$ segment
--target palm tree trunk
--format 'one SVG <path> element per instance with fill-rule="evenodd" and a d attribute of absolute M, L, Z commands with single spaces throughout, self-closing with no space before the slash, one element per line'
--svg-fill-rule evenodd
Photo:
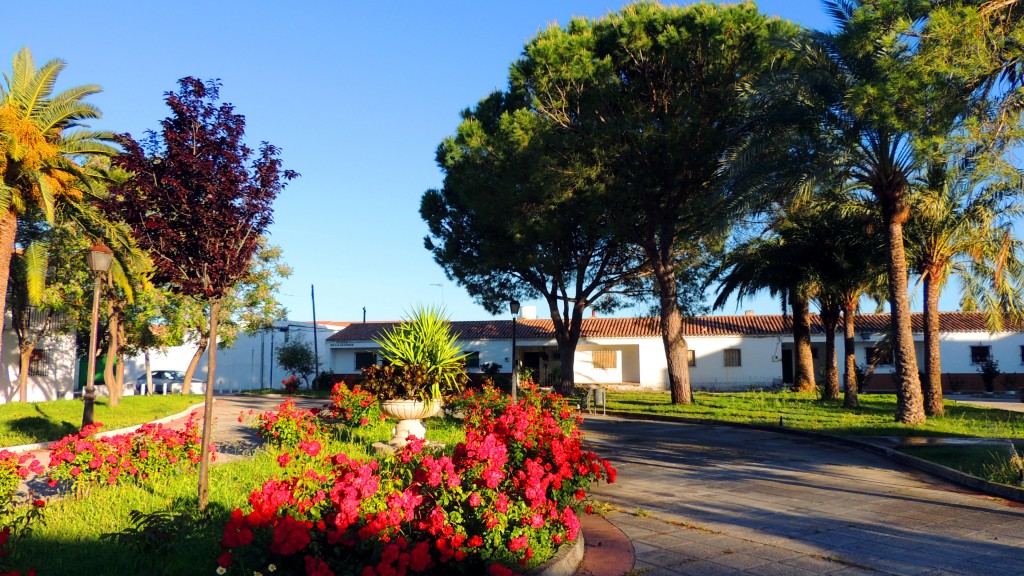
<path fill-rule="evenodd" d="M 201 513 L 205 511 L 209 502 L 209 448 L 213 441 L 213 392 L 215 379 L 216 361 L 216 337 L 221 303 L 219 298 L 213 300 L 210 305 L 210 331 L 206 338 L 212 344 L 209 348 L 209 361 L 207 383 L 205 393 L 203 427 L 200 461 L 200 468 L 198 486 L 198 499 L 199 509 Z"/>
<path fill-rule="evenodd" d="M 924 357 L 926 372 L 926 380 L 923 384 L 924 392 L 924 408 L 927 416 L 944 416 L 942 383 L 941 378 L 941 363 L 939 339 L 940 326 L 938 308 L 940 289 L 933 280 L 936 276 L 930 271 L 926 271 L 924 279 L 924 334 L 925 342 Z"/>
<path fill-rule="evenodd" d="M 822 304 L 821 318 L 825 334 L 825 378 L 823 394 L 823 398 L 827 400 L 835 400 L 840 396 L 836 346 L 836 330 L 839 319 L 839 310 L 837 306 Z"/>
<path fill-rule="evenodd" d="M 888 251 L 887 266 L 889 283 L 895 369 L 894 375 L 897 394 L 897 404 L 896 421 L 907 424 L 915 424 L 925 422 L 926 418 L 913 338 L 908 293 L 908 270 L 904 248 L 903 231 L 903 223 L 906 219 L 906 210 L 888 209 L 883 205 L 883 217 L 886 221 Z"/>
<path fill-rule="evenodd" d="M 796 295 L 794 291 L 790 293 L 790 301 L 793 312 L 793 330 L 795 354 L 795 375 L 794 390 L 803 392 L 816 391 L 816 385 L 813 366 L 813 357 L 810 340 L 811 334 L 809 303 L 808 299 Z"/>
<path fill-rule="evenodd" d="M 672 404 L 689 404 L 693 401 L 688 368 L 687 354 L 687 344 L 684 337 L 682 317 L 678 307 L 675 273 L 656 259 L 653 267 L 659 290 L 661 328 L 666 357 Z"/>
<path fill-rule="evenodd" d="M 858 396 L 859 388 L 856 371 L 855 340 L 855 320 L 856 300 L 847 303 L 843 313 L 845 369 L 844 380 L 845 385 L 844 400 L 844 406 L 850 408 L 856 408 L 859 404 Z"/>
<path fill-rule="evenodd" d="M 11 260 L 14 252 L 15 244 L 15 237 L 17 229 L 17 217 L 13 210 L 8 210 L 7 214 L 0 220 L 0 289 L 2 294 L 6 296 L 9 279 Z M 5 322 L 6 314 L 6 297 L 0 299 L 0 322 Z"/>

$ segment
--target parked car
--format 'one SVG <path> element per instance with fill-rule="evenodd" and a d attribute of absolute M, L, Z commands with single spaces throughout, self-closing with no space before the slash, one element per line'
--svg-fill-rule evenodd
<path fill-rule="evenodd" d="M 154 393 L 156 394 L 181 393 L 185 374 L 181 371 L 173 370 L 151 370 Z M 195 378 L 191 379 L 190 393 L 197 394 L 205 393 L 206 382 L 200 379 Z M 148 393 L 146 387 L 147 383 L 145 373 L 137 378 L 136 391 L 137 394 L 143 395 Z"/>

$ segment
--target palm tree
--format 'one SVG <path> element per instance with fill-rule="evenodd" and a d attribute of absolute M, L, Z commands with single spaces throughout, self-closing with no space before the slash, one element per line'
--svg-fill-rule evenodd
<path fill-rule="evenodd" d="M 59 60 L 52 60 L 37 69 L 28 48 L 23 48 L 12 58 L 12 72 L 4 75 L 5 82 L 0 88 L 0 287 L 7 288 L 19 217 L 32 209 L 38 209 L 49 223 L 54 223 L 58 203 L 78 201 L 81 188 L 88 188 L 97 175 L 93 170 L 86 169 L 76 162 L 98 155 L 113 155 L 117 150 L 104 142 L 112 141 L 112 133 L 89 130 L 83 121 L 100 118 L 99 109 L 82 101 L 88 96 L 99 92 L 99 88 L 91 85 L 77 87 L 53 94 L 54 84 L 65 63 Z M 0 302 L 0 319 L 5 314 L 6 302 Z"/>
<path fill-rule="evenodd" d="M 766 290 L 774 297 L 779 297 L 785 309 L 787 302 L 793 313 L 792 327 L 795 352 L 794 389 L 801 391 L 812 391 L 816 388 L 810 339 L 810 301 L 818 289 L 811 281 L 804 264 L 810 256 L 806 251 L 807 247 L 786 237 L 777 227 L 771 236 L 752 239 L 737 246 L 726 253 L 718 270 L 711 279 L 720 283 L 718 296 L 712 306 L 718 310 L 734 292 L 740 300 Z"/>
<path fill-rule="evenodd" d="M 904 423 L 919 423 L 926 419 L 912 335 L 908 291 L 908 268 L 904 244 L 904 227 L 911 213 L 910 182 L 922 165 L 917 143 L 934 134 L 947 134 L 966 105 L 968 91 L 956 82 L 928 84 L 926 75 L 916 65 L 914 46 L 905 35 L 910 25 L 925 14 L 912 13 L 910 3 L 879 3 L 860 0 L 832 0 L 824 3 L 836 22 L 837 32 L 812 32 L 807 42 L 794 46 L 801 54 L 800 75 L 817 102 L 826 102 L 822 119 L 823 129 L 847 143 L 847 168 L 852 182 L 869 193 L 881 212 L 885 238 L 898 404 L 896 419 Z"/>
<path fill-rule="evenodd" d="M 1012 220 L 1024 213 L 1024 207 L 1019 203 L 1020 175 L 1012 169 L 1004 172 L 1000 163 L 954 162 L 934 161 L 918 183 L 921 192 L 915 197 L 915 211 L 908 227 L 908 244 L 912 266 L 923 282 L 926 383 L 924 387 L 926 412 L 930 417 L 944 414 L 941 375 L 938 304 L 941 291 L 950 276 L 959 278 L 962 291 L 961 306 L 964 310 L 979 309 L 986 312 L 990 331 L 1000 331 L 1005 314 L 1019 319 L 1024 308 L 1018 289 L 1024 277 L 1024 262 L 1020 260 L 1021 242 L 1014 237 Z"/>

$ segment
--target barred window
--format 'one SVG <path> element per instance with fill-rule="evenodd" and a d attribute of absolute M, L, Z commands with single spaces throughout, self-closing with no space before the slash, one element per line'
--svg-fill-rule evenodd
<path fill-rule="evenodd" d="M 991 356 L 991 346 L 970 346 L 971 362 L 973 364 L 981 364 L 988 360 Z"/>
<path fill-rule="evenodd" d="M 613 350 L 602 350 L 592 352 L 594 369 L 613 369 L 617 368 L 617 351 Z"/>
<path fill-rule="evenodd" d="M 465 364 L 466 368 L 480 368 L 480 354 L 477 350 L 473 352 L 468 352 L 465 359 Z"/>
<path fill-rule="evenodd" d="M 50 355 L 48 350 L 34 349 L 31 353 L 28 372 L 30 376 L 45 376 L 49 365 L 49 357 Z"/>
<path fill-rule="evenodd" d="M 724 352 L 724 367 L 741 367 L 741 349 L 726 349 Z"/>
<path fill-rule="evenodd" d="M 696 361 L 695 350 L 691 349 L 688 349 L 687 352 L 688 367 L 696 367 Z"/>

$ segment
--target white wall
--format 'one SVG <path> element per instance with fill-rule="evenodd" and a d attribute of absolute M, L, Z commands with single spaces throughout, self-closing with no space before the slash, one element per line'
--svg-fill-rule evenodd
<path fill-rule="evenodd" d="M 288 327 L 287 339 L 302 338 L 312 346 L 313 340 L 312 323 L 289 321 L 275 322 L 278 331 L 268 331 L 252 336 L 241 334 L 231 348 L 217 350 L 217 363 L 215 393 L 227 393 L 250 389 L 269 388 L 281 388 L 281 381 L 289 375 L 276 362 L 276 352 L 286 340 L 285 333 L 279 330 Z M 151 370 L 169 369 L 185 371 L 195 352 L 195 345 L 184 345 L 157 352 L 151 352 Z M 317 334 L 320 363 L 323 370 L 330 370 L 330 353 L 325 339 L 338 331 L 318 325 Z M 139 355 L 125 360 L 126 387 L 134 384 L 137 378 L 145 373 L 144 355 Z M 195 378 L 203 380 L 208 380 L 208 352 L 203 355 L 196 369 Z"/>
<path fill-rule="evenodd" d="M 74 391 L 75 363 L 75 336 L 70 334 L 46 336 L 36 347 L 47 350 L 49 357 L 44 376 L 29 376 L 27 383 L 28 401 L 32 402 L 61 399 L 69 392 Z M 13 330 L 3 330 L 2 353 L 4 369 L 0 378 L 0 404 L 12 401 L 18 401 L 18 379 L 20 364 L 17 336 Z"/>

